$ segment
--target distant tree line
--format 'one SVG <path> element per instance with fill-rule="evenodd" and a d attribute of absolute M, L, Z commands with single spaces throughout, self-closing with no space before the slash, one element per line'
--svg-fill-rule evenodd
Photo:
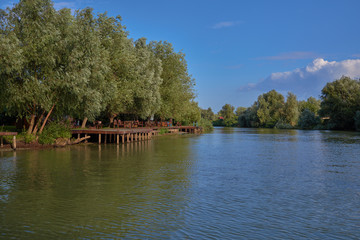
<path fill-rule="evenodd" d="M 17 4 L 0 12 L 0 116 L 11 116 L 19 119 L 23 118 L 28 120 L 27 134 L 35 134 L 41 132 L 49 119 L 67 116 L 82 120 L 83 127 L 88 121 L 93 121 L 101 116 L 107 117 L 110 123 L 121 114 L 128 114 L 144 120 L 154 117 L 158 119 L 171 119 L 184 122 L 193 122 L 200 120 L 200 109 L 195 101 L 194 80 L 189 73 L 184 53 L 175 51 L 171 43 L 164 41 L 152 41 L 147 43 L 145 38 L 134 40 L 130 38 L 125 26 L 121 22 L 121 17 L 108 17 L 106 13 L 95 16 L 91 8 L 77 10 L 73 15 L 70 9 L 55 10 L 50 0 L 20 0 Z"/>
<path fill-rule="evenodd" d="M 360 130 L 360 81 L 347 77 L 343 77 L 335 81 L 329 83 L 322 89 L 321 96 L 319 100 L 313 97 L 311 97 L 306 100 L 298 101 L 294 94 L 289 92 L 285 100 L 284 96 L 276 91 L 272 90 L 259 96 L 252 106 L 247 108 L 241 107 L 235 108 L 229 104 L 225 104 L 217 114 L 214 114 L 210 108 L 201 112 L 202 116 L 212 121 L 215 126 L 228 126 L 251 127 L 256 128 L 260 127 L 269 128 L 289 128 L 312 129 L 325 129 L 348 130 Z"/>

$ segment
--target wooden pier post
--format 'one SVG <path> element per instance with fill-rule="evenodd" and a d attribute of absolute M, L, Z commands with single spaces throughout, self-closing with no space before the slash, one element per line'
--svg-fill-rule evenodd
<path fill-rule="evenodd" d="M 99 141 L 98 141 L 100 145 L 101 143 L 101 134 L 99 134 Z"/>
<path fill-rule="evenodd" d="M 1 141 L 0 146 L 1 147 L 3 147 L 3 136 L 0 137 L 0 143 Z"/>
<path fill-rule="evenodd" d="M 123 133 L 121 137 L 122 137 L 122 143 L 125 143 L 125 135 Z"/>
<path fill-rule="evenodd" d="M 16 135 L 14 135 L 13 138 L 13 149 L 16 150 Z"/>
<path fill-rule="evenodd" d="M 119 145 L 119 134 L 117 134 L 117 145 Z"/>

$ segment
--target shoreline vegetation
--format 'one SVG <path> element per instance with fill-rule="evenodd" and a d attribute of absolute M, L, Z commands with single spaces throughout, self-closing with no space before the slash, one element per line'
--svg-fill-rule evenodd
<path fill-rule="evenodd" d="M 95 15 L 90 7 L 73 12 L 66 8 L 56 10 L 51 0 L 20 0 L 17 4 L 0 10 L 0 87 L 0 131 L 17 131 L 20 143 L 44 147 L 51 146 L 59 139 L 71 139 L 71 128 L 75 127 L 85 128 L 100 122 L 105 126 L 112 127 L 117 120 L 128 121 L 166 121 L 171 124 L 192 125 L 201 126 L 204 132 L 211 131 L 215 126 L 289 129 L 322 129 L 360 131 L 360 81 L 345 76 L 327 84 L 322 90 L 320 100 L 312 97 L 298 102 L 296 95 L 289 92 L 286 97 L 274 90 L 261 94 L 251 107 L 235 107 L 226 103 L 218 113 L 214 114 L 211 108 L 201 109 L 195 99 L 195 79 L 189 74 L 185 55 L 182 51 L 176 52 L 172 44 L 166 41 L 152 41 L 148 42 L 146 38 L 132 39 L 120 16 L 110 18 L 105 12 Z M 3 137 L 6 142 L 12 142 L 10 138 Z"/>
<path fill-rule="evenodd" d="M 298 101 L 296 95 L 290 92 L 287 93 L 286 101 L 283 95 L 274 90 L 272 90 L 259 96 L 252 106 L 247 108 L 243 107 L 236 108 L 229 104 L 225 104 L 217 114 L 214 114 L 211 108 L 201 110 L 201 114 L 202 118 L 212 122 L 214 126 L 235 127 L 260 128 L 294 129 L 319 130 L 337 130 L 360 131 L 360 80 L 352 79 L 343 75 L 340 79 L 327 83 L 322 90 L 320 100 L 310 96 L 307 100 Z"/>
<path fill-rule="evenodd" d="M 0 126 L 4 126 L 3 131 L 8 131 L 7 126 L 18 132 L 19 139 L 26 143 L 47 145 L 53 144 L 56 138 L 69 138 L 68 124 L 83 128 L 101 121 L 104 126 L 112 126 L 114 120 L 167 121 L 173 124 L 189 125 L 209 123 L 205 120 L 201 120 L 201 110 L 195 100 L 195 79 L 189 74 L 185 54 L 181 51 L 177 52 L 171 43 L 164 41 L 152 41 L 148 42 L 146 38 L 132 39 L 120 16 L 110 17 L 106 13 L 94 14 L 91 8 L 80 9 L 73 12 L 67 8 L 56 10 L 51 0 L 20 0 L 17 4 L 0 10 L 0 86 Z"/>

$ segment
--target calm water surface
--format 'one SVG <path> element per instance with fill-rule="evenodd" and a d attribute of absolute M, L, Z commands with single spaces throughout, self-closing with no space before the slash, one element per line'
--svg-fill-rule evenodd
<path fill-rule="evenodd" d="M 250 129 L 218 129 L 212 133 L 199 136 L 165 136 L 148 142 L 119 145 L 99 145 L 76 146 L 69 148 L 34 151 L 0 152 L 0 239 L 360 239 L 360 134 L 347 132 Z"/>

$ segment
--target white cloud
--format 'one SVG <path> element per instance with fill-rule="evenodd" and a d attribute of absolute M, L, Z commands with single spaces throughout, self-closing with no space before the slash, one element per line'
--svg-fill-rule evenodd
<path fill-rule="evenodd" d="M 235 26 L 242 23 L 241 21 L 225 21 L 217 23 L 212 26 L 213 29 L 218 29 L 230 27 Z"/>
<path fill-rule="evenodd" d="M 259 57 L 255 59 L 262 60 L 288 60 L 307 59 L 313 59 L 316 57 L 318 57 L 316 53 L 310 52 L 304 52 L 299 51 L 295 52 L 287 52 L 279 54 L 280 55 L 271 56 Z"/>
<path fill-rule="evenodd" d="M 273 73 L 268 77 L 257 83 L 251 83 L 240 88 L 240 91 L 247 91 L 251 90 L 264 92 L 273 89 L 281 92 L 285 92 L 289 91 L 295 93 L 300 98 L 306 98 L 311 96 L 318 97 L 321 93 L 321 91 L 327 82 L 331 82 L 343 76 L 348 76 L 352 78 L 360 78 L 360 59 L 353 59 L 336 62 L 337 61 L 327 61 L 321 58 L 317 58 L 305 67 L 286 72 L 281 72 Z"/>

